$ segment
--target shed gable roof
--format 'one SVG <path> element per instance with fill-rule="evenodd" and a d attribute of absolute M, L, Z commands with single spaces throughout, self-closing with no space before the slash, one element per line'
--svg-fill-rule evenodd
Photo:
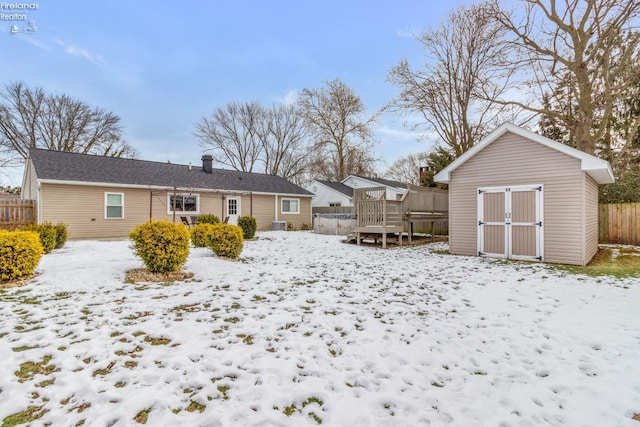
<path fill-rule="evenodd" d="M 312 196 L 308 191 L 279 176 L 220 169 L 213 169 L 213 173 L 207 173 L 200 167 L 168 163 L 92 155 L 37 149 L 29 149 L 29 156 L 39 180 L 44 181 L 75 183 L 79 184 L 84 183 L 97 185 L 106 184 L 125 186 L 141 186 L 219 190 Z"/>
<path fill-rule="evenodd" d="M 505 123 L 496 129 L 451 163 L 434 177 L 435 182 L 450 183 L 451 173 L 484 148 L 495 141 L 503 135 L 508 132 L 515 134 L 580 160 L 581 164 L 581 170 L 585 172 L 589 175 L 599 184 L 606 184 L 614 182 L 614 176 L 610 165 L 607 161 L 581 151 L 535 133 L 509 123 Z"/>

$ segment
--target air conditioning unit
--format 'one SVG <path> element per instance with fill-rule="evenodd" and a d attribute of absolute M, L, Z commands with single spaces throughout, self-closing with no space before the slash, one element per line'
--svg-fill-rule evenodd
<path fill-rule="evenodd" d="M 275 231 L 286 231 L 287 229 L 287 222 L 285 221 L 273 221 L 272 224 L 272 230 Z"/>

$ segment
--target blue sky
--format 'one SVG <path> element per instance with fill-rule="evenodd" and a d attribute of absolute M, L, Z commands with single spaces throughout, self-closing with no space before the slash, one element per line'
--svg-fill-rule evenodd
<path fill-rule="evenodd" d="M 138 150 L 142 159 L 180 163 L 199 162 L 202 151 L 192 134 L 195 121 L 230 102 L 258 100 L 266 105 L 291 100 L 301 89 L 322 87 L 325 81 L 339 78 L 356 91 L 370 111 L 375 111 L 393 98 L 398 90 L 385 81 L 388 71 L 404 57 L 416 66 L 423 61 L 420 44 L 411 36 L 444 20 L 450 10 L 463 1 L 428 1 L 422 0 L 370 1 L 184 1 L 180 2 L 107 0 L 99 1 L 59 1 L 17 2 L 37 5 L 37 10 L 16 11 L 6 9 L 11 0 L 4 2 L 1 14 L 26 14 L 27 20 L 0 20 L 0 47 L 3 57 L 0 69 L 0 85 L 21 80 L 30 87 L 42 87 L 48 92 L 65 93 L 90 105 L 101 107 L 121 117 L 126 140 Z M 376 155 L 384 160 L 379 165 L 380 172 L 397 157 L 429 148 L 430 142 L 417 142 L 418 134 L 403 126 L 402 118 L 388 114 L 382 117 L 376 129 Z M 37 31 L 29 33 L 24 31 L 30 20 L 36 24 Z M 20 32 L 10 35 L 11 24 L 16 24 Z"/>

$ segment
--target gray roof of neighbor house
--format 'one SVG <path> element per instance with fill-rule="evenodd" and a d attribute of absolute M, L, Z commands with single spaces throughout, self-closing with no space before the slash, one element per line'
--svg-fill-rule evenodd
<path fill-rule="evenodd" d="M 323 180 L 315 180 L 318 182 L 334 190 L 343 194 L 348 197 L 352 198 L 353 196 L 353 188 L 350 187 L 340 182 L 327 181 Z"/>
<path fill-rule="evenodd" d="M 397 181 L 380 178 L 374 177 L 369 177 L 354 175 L 354 176 L 381 184 L 386 186 L 406 189 L 408 185 L 408 184 Z"/>
<path fill-rule="evenodd" d="M 34 166 L 37 178 L 41 180 L 64 181 L 78 183 L 111 184 L 120 185 L 202 189 L 312 196 L 313 194 L 279 176 L 213 168 L 212 173 L 205 172 L 201 166 L 194 166 L 139 160 L 36 149 L 29 149 L 29 156 Z"/>

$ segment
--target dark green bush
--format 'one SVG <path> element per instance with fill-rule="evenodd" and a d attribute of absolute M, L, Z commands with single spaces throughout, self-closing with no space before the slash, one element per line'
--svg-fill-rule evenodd
<path fill-rule="evenodd" d="M 226 257 L 234 259 L 239 257 L 243 247 L 243 236 L 242 229 L 236 225 L 228 224 L 214 224 L 210 238 L 210 247 L 216 256 Z"/>
<path fill-rule="evenodd" d="M 132 247 L 138 257 L 142 259 L 146 267 L 150 272 L 163 273 L 168 273 L 180 270 L 187 259 L 189 254 L 190 237 L 188 229 L 183 225 L 165 221 L 151 221 L 137 226 L 129 235 L 133 243 Z"/>
<path fill-rule="evenodd" d="M 12 231 L 0 230 L 0 282 L 7 282 L 33 273 L 44 251 L 41 243 L 39 234 L 34 231 Z"/>
<path fill-rule="evenodd" d="M 56 231 L 56 242 L 55 249 L 59 249 L 63 247 L 67 240 L 68 236 L 68 230 L 66 224 L 62 223 L 57 223 L 54 227 Z"/>
<path fill-rule="evenodd" d="M 252 239 L 255 235 L 257 227 L 256 220 L 254 217 L 248 216 L 242 216 L 238 218 L 238 225 L 242 230 L 244 239 Z"/>
<path fill-rule="evenodd" d="M 220 223 L 220 221 L 219 217 L 213 214 L 203 214 L 196 217 L 196 224 L 215 224 Z"/>
<path fill-rule="evenodd" d="M 194 247 L 206 247 L 210 246 L 209 242 L 214 224 L 206 223 L 200 223 L 193 226 L 190 230 L 191 241 Z"/>
<path fill-rule="evenodd" d="M 26 226 L 22 228 L 22 231 L 31 231 L 35 232 L 39 234 L 39 238 L 43 248 L 45 254 L 49 253 L 56 248 L 57 236 L 57 232 L 55 226 L 48 222 L 40 224 L 31 224 Z"/>

